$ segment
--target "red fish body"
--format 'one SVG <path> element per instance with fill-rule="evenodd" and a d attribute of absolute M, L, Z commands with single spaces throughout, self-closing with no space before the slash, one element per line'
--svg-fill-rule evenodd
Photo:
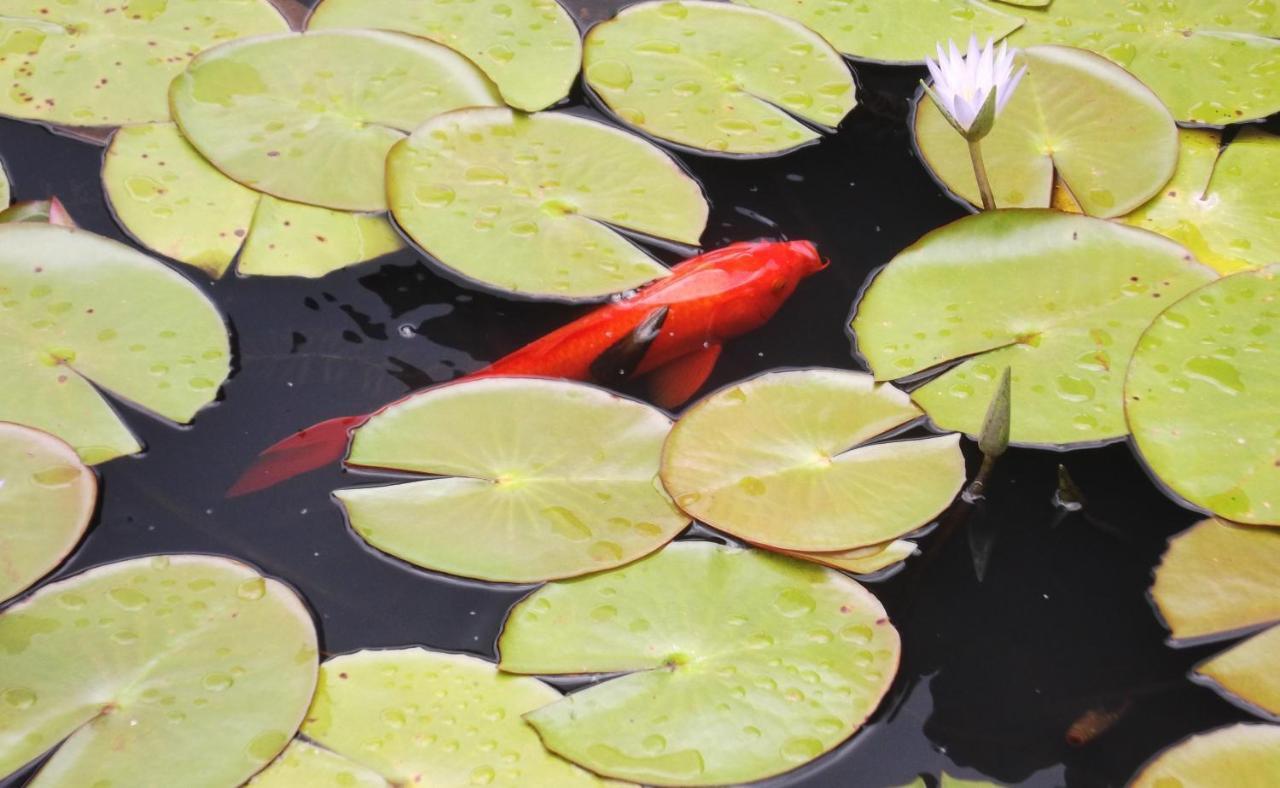
<path fill-rule="evenodd" d="M 762 326 L 790 296 L 802 279 L 826 266 L 810 242 L 742 242 L 692 258 L 674 267 L 670 275 L 619 301 L 601 307 L 468 376 L 533 376 L 587 380 L 600 379 L 600 363 L 609 364 L 613 356 L 626 357 L 629 375 L 646 375 L 655 403 L 675 408 L 694 394 L 710 374 L 724 341 Z M 345 453 L 349 431 L 370 417 L 366 415 L 335 418 L 301 431 L 266 449 L 230 490 L 229 497 L 257 491 L 340 459 Z"/>

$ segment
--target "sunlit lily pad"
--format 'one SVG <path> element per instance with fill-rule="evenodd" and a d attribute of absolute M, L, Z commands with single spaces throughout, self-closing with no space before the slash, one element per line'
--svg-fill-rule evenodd
<path fill-rule="evenodd" d="M 1087 214 L 1108 217 L 1126 214 L 1155 195 L 1173 174 L 1178 155 L 1178 134 L 1174 120 L 1159 99 L 1137 79 L 1099 55 L 1070 47 L 1044 46 L 1025 49 L 1018 58 L 1028 72 L 981 146 L 997 206 L 1004 208 L 1049 207 L 1056 175 Z M 913 127 L 920 154 L 937 178 L 953 193 L 975 206 L 981 202 L 967 143 L 943 116 L 932 99 L 921 92 Z"/>
<path fill-rule="evenodd" d="M 542 110 L 566 97 L 581 65 L 581 44 L 578 30 L 571 17 L 555 0 L 484 0 L 463 4 L 441 0 L 321 0 L 308 20 L 308 29 L 337 28 L 374 28 L 398 31 L 427 38 L 455 49 L 470 58 L 496 84 L 507 104 L 526 111 Z"/>
<path fill-rule="evenodd" d="M 780 551 L 794 557 L 860 575 L 871 575 L 900 564 L 918 551 L 917 544 L 908 540 L 895 539 L 887 542 L 843 551 L 827 552 L 812 552 Z"/>
<path fill-rule="evenodd" d="M 141 446 L 94 386 L 173 422 L 189 423 L 201 408 L 213 401 L 229 372 L 229 339 L 220 313 L 200 290 L 168 267 L 120 243 L 83 231 L 50 224 L 0 224 L 0 335 L 0 367 L 7 376 L 0 390 L 0 420 L 16 422 L 52 433 L 72 445 L 87 463 L 94 464 L 139 451 Z"/>
<path fill-rule="evenodd" d="M 662 481 L 679 506 L 693 517 L 750 542 L 792 551 L 838 551 L 882 543 L 919 528 L 947 507 L 963 484 L 965 472 L 957 434 L 924 439 L 866 443 L 923 416 L 908 395 L 863 373 L 829 369 L 770 372 L 715 392 L 690 408 L 674 427 L 664 449 Z"/>
<path fill-rule="evenodd" d="M 0 115 L 70 126 L 109 126 L 169 119 L 167 87 L 196 53 L 233 38 L 286 31 L 289 25 L 268 0 L 134 0 L 116 4 L 92 0 L 7 0 L 0 15 L 0 78 L 6 89 L 0 92 Z"/>
<path fill-rule="evenodd" d="M 343 489 L 334 493 L 347 511 L 352 527 L 372 545 L 422 567 L 491 581 L 532 582 L 587 573 L 624 564 L 661 547 L 689 523 L 660 490 L 656 478 L 662 444 L 671 425 L 667 417 L 654 408 L 581 383 L 533 378 L 485 378 L 427 390 L 386 408 L 355 431 L 348 465 L 440 476 L 397 485 Z"/>
<path fill-rule="evenodd" d="M 858 349 L 878 379 L 897 379 L 960 361 L 911 394 L 939 427 L 977 435 L 1004 368 L 1012 369 L 1012 441 L 1019 444 L 1064 445 L 1115 439 L 1128 434 L 1123 409 L 1124 372 L 1140 334 L 1164 307 L 1215 276 L 1180 246 L 1160 236 L 1103 220 L 1048 211 L 993 211 L 965 218 L 929 234 L 897 256 L 874 280 L 861 299 L 853 323 Z"/>
<path fill-rule="evenodd" d="M 1280 374 L 1280 265 L 1265 269 L 1238 273 L 1208 284 L 1167 307 L 1142 335 L 1130 365 L 1125 390 L 1126 411 L 1139 453 L 1158 478 L 1190 503 L 1226 518 L 1244 523 L 1280 525 Z"/>
<path fill-rule="evenodd" d="M 0 776 L 9 774 L 66 740 L 41 769 L 33 785 L 132 786 L 171 784 L 175 775 L 196 774 L 209 785 L 237 785 L 275 757 L 286 745 L 303 718 L 317 679 L 316 631 L 306 607 L 291 589 L 241 563 L 209 556 L 177 555 L 133 559 L 100 567 L 49 585 L 0 614 Z"/>
<path fill-rule="evenodd" d="M 0 209 L 7 208 L 11 202 L 11 187 L 6 169 L 3 160 L 0 160 Z"/>
<path fill-rule="evenodd" d="M 763 552 L 725 547 L 710 542 L 675 542 L 661 552 L 622 569 L 544 586 L 512 608 L 499 643 L 501 670 L 526 674 L 628 673 L 622 677 L 596 684 L 526 715 L 549 749 L 602 775 L 655 785 L 713 785 L 749 782 L 796 768 L 843 742 L 872 714 L 897 672 L 900 640 L 877 599 L 854 581 L 832 570 Z"/>
<path fill-rule="evenodd" d="M 212 276 L 222 276 L 239 253 L 238 272 L 245 274 L 318 277 L 338 268 L 372 259 L 401 248 L 401 241 L 385 217 L 351 213 L 280 200 L 244 186 L 222 174 L 189 145 L 172 122 L 123 127 L 115 133 L 105 155 L 102 175 L 105 192 L 118 221 L 136 240 L 156 252 L 204 270 Z"/>
<path fill-rule="evenodd" d="M 0 422 L 0 603 L 20 593 L 60 563 L 78 542 L 89 524 L 97 501 L 97 481 L 93 472 L 82 463 L 74 449 L 52 435 L 23 426 Z"/>
<path fill-rule="evenodd" d="M 249 788 L 391 788 L 392 784 L 375 771 L 342 756 L 296 738 L 276 760 L 248 783 Z"/>
<path fill-rule="evenodd" d="M 855 105 L 855 88 L 851 73 L 839 54 L 815 33 L 789 19 L 742 6 L 696 0 L 657 0 L 626 7 L 612 20 L 596 26 L 586 35 L 584 61 L 586 83 L 621 120 L 651 135 L 697 150 L 738 154 L 779 154 L 819 138 L 814 126 L 833 130 Z"/>
<path fill-rule="evenodd" d="M 595 298 L 633 288 L 666 274 L 666 269 L 612 228 L 616 227 L 696 246 L 707 221 L 708 207 L 699 186 L 664 152 L 644 140 L 597 122 L 561 113 L 524 115 L 505 109 L 475 109 L 435 117 L 393 148 L 387 163 L 388 199 L 392 214 L 402 230 L 438 262 L 464 278 L 498 289 L 523 295 L 571 299 Z"/>
<path fill-rule="evenodd" d="M 1280 672 L 1276 671 L 1277 657 L 1280 653 L 1280 626 L 1273 626 L 1262 633 L 1252 637 L 1196 667 L 1195 675 L 1230 699 L 1273 721 L 1280 721 Z"/>
<path fill-rule="evenodd" d="M 501 104 L 496 91 L 480 71 L 466 59 L 447 47 L 422 39 L 393 32 L 335 30 L 259 37 L 229 43 L 198 56 L 169 89 L 174 116 L 187 139 L 206 159 L 235 181 L 283 199 L 341 210 L 374 211 L 385 210 L 384 164 L 387 152 L 400 139 L 430 117 L 459 107 Z"/>
<path fill-rule="evenodd" d="M 1193 736 L 1164 751 L 1141 769 L 1128 788 L 1171 788 L 1175 786 L 1256 786 L 1260 788 L 1275 784 L 1276 775 L 1280 773 L 1280 725 L 1238 724 Z"/>

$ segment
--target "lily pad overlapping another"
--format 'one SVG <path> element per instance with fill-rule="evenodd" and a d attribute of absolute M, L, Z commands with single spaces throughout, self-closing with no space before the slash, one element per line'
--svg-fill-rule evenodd
<path fill-rule="evenodd" d="M 213 401 L 230 370 L 230 343 L 222 316 L 202 292 L 177 272 L 123 244 L 77 229 L 42 223 L 0 224 L 0 331 L 6 338 L 0 345 L 0 367 L 8 375 L 0 393 L 0 420 L 19 423 L 51 433 L 72 445 L 86 463 L 95 464 L 140 451 L 142 446 L 99 392 L 99 388 L 154 415 L 179 423 L 189 423 L 199 410 Z"/>
<path fill-rule="evenodd" d="M 1209 685 L 1230 700 L 1259 715 L 1273 720 L 1280 719 L 1280 676 L 1274 667 L 1280 640 L 1280 578 L 1274 570 L 1280 560 L 1280 530 L 1233 524 L 1214 518 L 1203 521 L 1171 539 L 1168 548 L 1156 573 L 1151 595 L 1176 644 L 1192 644 L 1258 632 L 1228 650 L 1196 666 L 1192 678 Z"/>
<path fill-rule="evenodd" d="M 661 491 L 657 478 L 661 448 L 671 421 L 657 409 L 588 385 L 549 379 L 492 377 L 440 386 L 414 395 L 379 412 L 355 431 L 347 466 L 438 476 L 402 484 L 342 489 L 335 493 L 355 531 L 373 546 L 424 568 L 482 580 L 523 583 L 572 576 L 623 565 L 655 550 L 676 536 L 689 522 Z M 600 436 L 610 436 L 606 450 Z"/>
<path fill-rule="evenodd" d="M 541 587 L 511 610 L 499 642 L 501 671 L 546 675 L 626 673 L 590 686 L 525 715 L 550 750 L 601 775 L 651 785 L 719 785 L 751 782 L 794 769 L 829 751 L 853 734 L 874 711 L 898 671 L 899 637 L 876 598 L 850 578 L 832 570 L 764 552 L 685 540 L 626 567 Z"/>
<path fill-rule="evenodd" d="M 408 648 L 362 651 L 333 658 L 322 664 L 316 696 L 300 731 L 315 745 L 296 740 L 279 760 L 266 769 L 250 784 L 254 788 L 285 788 L 352 785 L 380 786 L 451 785 L 547 786 L 582 788 L 611 784 L 547 751 L 521 716 L 562 698 L 558 690 L 534 678 L 500 674 L 492 663 L 471 656 Z"/>
<path fill-rule="evenodd" d="M 868 442 L 920 419 L 923 415 L 906 394 L 889 384 L 877 384 L 868 374 L 827 368 L 770 372 L 717 391 L 689 408 L 673 429 L 663 451 L 662 482 L 679 507 L 702 522 L 754 544 L 795 553 L 825 553 L 812 559 L 829 565 L 860 556 L 835 553 L 889 542 L 928 523 L 951 503 L 963 484 L 965 472 L 958 434 L 915 440 Z"/>
<path fill-rule="evenodd" d="M 316 5 L 307 22 L 308 30 L 336 28 L 371 28 L 397 31 L 426 38 L 454 49 L 471 59 L 494 82 L 507 104 L 522 110 L 536 112 L 565 99 L 580 69 L 582 47 L 578 29 L 566 10 L 554 0 L 484 0 L 462 4 L 442 0 L 324 0 Z"/>
<path fill-rule="evenodd" d="M 198 268 L 215 278 L 223 275 L 235 259 L 239 274 L 317 277 L 336 269 L 386 255 L 404 246 L 385 216 L 344 212 L 279 199 L 237 183 L 213 167 L 185 139 L 172 122 L 125 126 L 116 131 L 107 149 L 102 174 L 104 190 L 117 221 L 141 244 L 160 254 Z"/>
<path fill-rule="evenodd" d="M 654 0 L 625 8 L 613 19 L 593 27 L 586 36 L 584 55 L 585 80 L 588 86 L 619 119 L 642 132 L 694 151 L 731 154 L 780 154 L 818 139 L 821 131 L 832 131 L 856 105 L 854 79 L 843 59 L 819 35 L 784 17 L 740 6 L 697 0 Z"/>
<path fill-rule="evenodd" d="M 3 159 L 0 159 L 0 211 L 8 207 L 11 202 L 11 186 Z"/>
<path fill-rule="evenodd" d="M 1245 271 L 1209 283 L 1167 307 L 1142 335 L 1128 370 L 1125 392 L 1126 413 L 1138 452 L 1154 475 L 1185 501 L 1225 518 L 1244 523 L 1280 526 L 1280 382 L 1280 265 L 1253 271 Z"/>
<path fill-rule="evenodd" d="M 282 751 L 301 723 L 315 687 L 318 655 L 315 627 L 303 601 L 285 585 L 233 560 L 197 555 L 142 557 L 101 566 L 46 586 L 0 613 L 0 779 L 51 750 L 57 748 L 33 780 L 35 785 L 152 785 L 169 783 L 177 774 L 198 774 L 206 784 L 238 785 Z"/>
<path fill-rule="evenodd" d="M 1167 305 L 1214 278 L 1213 271 L 1197 262 L 1185 249 L 1162 236 L 1103 220 L 1044 210 L 1000 210 L 970 216 L 932 232 L 894 258 L 862 293 L 852 323 L 857 349 L 879 381 L 938 373 L 911 394 L 939 428 L 977 435 L 1004 368 L 1011 368 L 1012 395 L 1010 441 L 1023 445 L 1071 446 L 1120 439 L 1129 433 L 1124 413 L 1124 373 L 1142 332 Z"/>
<path fill-rule="evenodd" d="M 1269 786 L 1275 782 L 1275 776 L 1280 773 L 1280 725 L 1236 724 L 1193 736 L 1163 751 L 1143 767 L 1130 783 L 1128 788 L 1168 788 L 1172 786 Z"/>
<path fill-rule="evenodd" d="M 563 113 L 520 114 L 507 109 L 471 109 L 440 115 L 427 122 L 393 148 L 387 162 L 388 199 L 392 215 L 404 233 L 438 263 L 469 282 L 519 296 L 565 300 L 597 300 L 667 275 L 667 269 L 622 235 L 619 230 L 696 246 L 705 226 L 709 209 L 700 187 L 667 153 L 642 139 L 602 123 Z"/>
<path fill-rule="evenodd" d="M 20 425 L 0 422 L 0 604 L 28 588 L 62 561 L 80 540 L 90 523 L 97 501 L 97 480 L 92 470 L 83 464 L 73 448 L 52 435 Z"/>
<path fill-rule="evenodd" d="M 982 151 L 997 206 L 1004 208 L 1046 208 L 1051 204 L 1055 181 L 1066 188 L 1085 213 L 1106 218 L 1128 213 L 1155 195 L 1172 177 L 1178 157 L 1178 131 L 1173 119 L 1159 99 L 1140 81 L 1099 55 L 1084 50 L 1055 46 L 1037 46 L 1021 51 L 1018 61 L 1028 69 L 1019 90 L 1013 94 L 990 134 L 982 142 Z M 922 92 L 916 104 L 913 127 L 919 153 L 936 178 L 953 194 L 972 205 L 978 205 L 980 197 L 966 141 L 954 131 L 930 96 Z"/>

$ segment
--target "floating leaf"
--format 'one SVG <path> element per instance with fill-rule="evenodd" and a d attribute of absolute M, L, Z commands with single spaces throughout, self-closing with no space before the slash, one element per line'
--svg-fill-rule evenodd
<path fill-rule="evenodd" d="M 177 555 L 133 559 L 103 566 L 46 586 L 0 615 L 0 778 L 67 740 L 41 769 L 33 784 L 142 786 L 171 783 L 176 775 L 197 775 L 208 785 L 238 785 L 281 752 L 302 720 L 316 683 L 317 640 L 308 609 L 291 589 L 238 562 L 209 556 Z"/>
<path fill-rule="evenodd" d="M 423 39 L 392 32 L 363 30 L 274 35 L 232 42 L 200 55 L 173 83 L 170 92 L 175 119 L 192 145 L 222 172 L 242 184 L 283 199 L 341 210 L 385 211 L 384 165 L 387 153 L 395 143 L 429 117 L 460 107 L 501 103 L 493 87 L 474 65 L 448 48 Z"/>
<path fill-rule="evenodd" d="M 879 380 L 900 378 L 964 359 L 911 394 L 940 428 L 977 434 L 1003 367 L 1012 368 L 1012 441 L 1016 444 L 1074 444 L 1119 438 L 1127 434 L 1122 399 L 1123 373 L 1141 332 L 1167 304 L 1214 277 L 1181 247 L 1162 237 L 1105 221 L 1049 211 L 991 211 L 959 220 L 924 237 L 885 267 L 862 296 L 853 323 L 858 349 Z"/>
<path fill-rule="evenodd" d="M 595 298 L 633 288 L 666 274 L 666 269 L 611 228 L 616 227 L 696 245 L 709 213 L 699 185 L 661 150 L 639 138 L 600 123 L 566 114 L 523 115 L 504 109 L 476 109 L 440 115 L 393 148 L 388 160 L 388 198 L 393 216 L 402 229 L 433 258 L 462 277 L 498 289 L 523 295 L 573 299 Z"/>
<path fill-rule="evenodd" d="M 11 188 L 8 175 L 4 165 L 3 160 L 0 160 L 0 209 L 7 208 L 11 202 Z"/>
<path fill-rule="evenodd" d="M 1280 265 L 1257 271 L 1247 271 L 1213 281 L 1172 304 L 1150 325 L 1137 344 L 1125 386 L 1125 406 L 1137 449 L 1154 474 L 1182 498 L 1219 516 L 1244 523 L 1280 525 L 1280 430 L 1275 425 L 1280 424 L 1280 341 Z"/>
<path fill-rule="evenodd" d="M 15 424 L 0 422 L 0 603 L 24 590 L 59 564 L 80 540 L 90 522 L 97 501 L 97 481 L 94 473 L 82 463 L 74 449 L 52 435 Z"/>
<path fill-rule="evenodd" d="M 874 574 L 901 563 L 918 551 L 916 544 L 908 540 L 893 540 L 887 542 L 843 551 L 829 552 L 812 552 L 780 551 L 790 556 L 860 575 Z"/>
<path fill-rule="evenodd" d="M 1280 654 L 1280 626 L 1273 626 L 1262 633 L 1248 639 L 1219 655 L 1197 666 L 1194 673 L 1226 697 L 1273 721 L 1280 720 L 1280 676 L 1275 669 L 1277 654 Z"/>
<path fill-rule="evenodd" d="M 239 252 L 238 272 L 248 275 L 286 275 L 318 277 L 331 271 L 396 251 L 403 245 L 385 217 L 344 212 L 276 199 L 238 184 L 209 164 L 182 136 L 174 123 L 158 123 L 123 127 L 115 133 L 106 152 L 102 174 L 104 189 L 118 222 L 137 240 L 155 252 L 202 269 L 216 278 L 223 274 Z"/>
<path fill-rule="evenodd" d="M 350 759 L 303 741 L 295 739 L 276 760 L 247 784 L 249 788 L 392 788 L 392 784 L 376 772 Z"/>
<path fill-rule="evenodd" d="M 754 781 L 793 769 L 825 753 L 849 737 L 875 709 L 898 669 L 899 637 L 876 598 L 851 579 L 825 568 L 758 551 L 729 548 L 707 542 L 685 541 L 622 569 L 544 586 L 512 608 L 499 643 L 501 670 L 527 674 L 630 673 L 589 687 L 526 715 L 549 749 L 599 774 L 654 785 L 714 785 Z"/>
<path fill-rule="evenodd" d="M 1193 736 L 1164 751 L 1142 768 L 1128 788 L 1170 788 L 1174 786 L 1265 786 L 1274 784 L 1276 775 L 1280 773 L 1280 725 L 1237 724 Z"/>
<path fill-rule="evenodd" d="M 664 0 L 637 4 L 621 10 L 614 19 L 595 26 L 586 36 L 584 59 L 586 83 L 622 121 L 649 134 L 697 150 L 738 154 L 777 154 L 818 139 L 820 134 L 801 120 L 831 131 L 854 108 L 856 91 L 852 76 L 839 54 L 819 36 L 795 22 L 770 13 L 724 3 L 693 0 Z"/>
<path fill-rule="evenodd" d="M 582 50 L 578 29 L 567 12 L 554 0 L 484 0 L 460 5 L 444 0 L 425 2 L 418 0 L 321 0 L 308 20 L 308 29 L 337 28 L 374 28 L 398 31 L 427 38 L 461 52 L 481 68 L 501 92 L 507 104 L 528 111 L 544 109 L 566 97 L 579 71 Z"/>
<path fill-rule="evenodd" d="M 664 450 L 662 481 L 679 506 L 696 519 L 753 543 L 790 551 L 838 551 L 886 542 L 922 526 L 948 506 L 964 481 L 964 464 L 957 436 L 864 444 L 923 415 L 906 394 L 863 373 L 829 369 L 770 372 L 720 390 L 691 407 L 673 429 Z"/>
<path fill-rule="evenodd" d="M 111 126 L 169 119 L 166 89 L 194 54 L 232 38 L 287 31 L 288 25 L 268 0 L 134 0 L 116 5 L 94 0 L 6 0 L 0 20 L 0 69 L 7 89 L 0 91 L 0 115 L 68 126 Z"/>
<path fill-rule="evenodd" d="M 664 414 L 648 406 L 584 384 L 536 378 L 484 378 L 427 390 L 384 409 L 355 432 L 348 465 L 437 475 L 442 477 L 395 485 L 337 490 L 354 530 L 374 546 L 422 567 L 491 581 L 534 582 L 590 572 L 625 564 L 662 546 L 689 523 L 657 487 L 658 456 L 671 424 Z M 607 449 L 599 440 L 609 435 Z"/>
<path fill-rule="evenodd" d="M 229 339 L 221 316 L 204 294 L 179 274 L 125 245 L 84 231 L 48 224 L 0 224 L 0 334 L 0 366 L 9 376 L 0 391 L 0 420 L 22 423 L 56 435 L 72 445 L 87 463 L 94 464 L 139 451 L 141 446 L 96 389 L 95 385 L 166 419 L 186 424 L 213 399 L 229 373 Z"/>
<path fill-rule="evenodd" d="M 1018 60 L 1027 67 L 1026 75 L 981 147 L 997 206 L 1004 208 L 1049 207 L 1056 175 L 1087 214 L 1104 217 L 1118 216 L 1133 210 L 1155 195 L 1173 175 L 1178 156 L 1178 132 L 1170 113 L 1148 88 L 1122 69 L 1091 52 L 1066 47 L 1043 46 L 1024 49 Z M 914 118 L 914 133 L 921 156 L 933 173 L 953 194 L 975 206 L 981 202 L 967 143 L 951 126 L 930 96 L 921 92 Z"/>

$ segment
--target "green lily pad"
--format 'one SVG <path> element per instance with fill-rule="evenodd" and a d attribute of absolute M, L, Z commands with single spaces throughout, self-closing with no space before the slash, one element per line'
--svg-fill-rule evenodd
<path fill-rule="evenodd" d="M 1142 335 L 1130 364 L 1125 389 L 1125 407 L 1137 450 L 1155 475 L 1182 498 L 1221 517 L 1246 523 L 1280 526 L 1280 428 L 1280 390 L 1280 265 L 1265 269 L 1241 272 L 1209 283 L 1167 307 Z"/>
<path fill-rule="evenodd" d="M 23 591 L 59 564 L 77 544 L 89 525 L 97 500 L 97 480 L 93 472 L 83 464 L 73 448 L 52 435 L 20 425 L 0 422 L 0 603 Z"/>
<path fill-rule="evenodd" d="M 871 575 L 900 564 L 919 550 L 916 544 L 908 540 L 892 540 L 887 542 L 843 551 L 827 552 L 801 552 L 784 550 L 780 552 L 802 560 L 810 561 L 858 575 Z"/>
<path fill-rule="evenodd" d="M 671 423 L 656 409 L 588 385 L 559 380 L 495 377 L 436 387 L 389 406 L 355 431 L 348 465 L 436 475 L 441 477 L 387 486 L 352 488 L 336 491 L 354 530 L 373 546 L 422 567 L 468 577 L 501 582 L 536 582 L 616 567 L 654 551 L 677 535 L 689 522 L 658 488 L 657 473 L 662 445 Z M 611 436 L 607 448 L 599 442 L 602 435 Z"/>
<path fill-rule="evenodd" d="M 628 673 L 586 688 L 525 715 L 549 749 L 601 775 L 653 785 L 720 785 L 753 781 L 793 769 L 825 753 L 849 737 L 875 709 L 897 673 L 900 640 L 877 599 L 850 578 L 832 570 L 759 551 L 730 548 L 707 542 L 675 542 L 659 553 L 621 569 L 542 587 L 512 608 L 499 641 L 501 670 L 525 674 Z"/>
<path fill-rule="evenodd" d="M 102 566 L 47 586 L 0 614 L 0 761 L 0 777 L 7 775 L 66 740 L 42 768 L 32 784 L 141 786 L 172 783 L 175 775 L 197 775 L 209 785 L 237 785 L 281 752 L 302 720 L 316 683 L 317 645 L 315 629 L 306 606 L 291 589 L 238 562 L 209 556 L 177 555 L 133 559 Z"/>
<path fill-rule="evenodd" d="M 375 771 L 342 756 L 296 738 L 273 763 L 253 778 L 247 785 L 252 788 L 392 788 L 392 784 Z"/>
<path fill-rule="evenodd" d="M 178 423 L 189 423 L 200 409 L 213 401 L 230 370 L 228 332 L 216 308 L 201 291 L 176 272 L 123 244 L 81 230 L 48 224 L 0 224 L 0 335 L 0 367 L 8 376 L 0 392 L 0 419 L 28 425 L 56 435 L 73 446 L 85 462 L 94 464 L 139 451 L 140 445 L 95 386 L 154 414 Z"/>
<path fill-rule="evenodd" d="M 3 160 L 0 160 L 0 209 L 7 208 L 11 202 L 11 187 L 9 179 Z"/>
<path fill-rule="evenodd" d="M 610 784 L 546 751 L 522 715 L 562 698 L 558 690 L 536 679 L 500 674 L 492 663 L 470 656 L 410 648 L 362 651 L 330 659 L 321 666 L 319 686 L 301 733 L 326 749 L 300 753 L 308 770 L 339 768 L 337 758 L 346 759 L 368 785 L 372 773 L 395 786 L 438 785 L 550 786 L 572 788 Z M 319 783 L 288 781 L 289 765 L 279 761 L 263 773 L 258 781 L 268 786 L 313 786 Z"/>
<path fill-rule="evenodd" d="M 1280 720 L 1280 676 L 1275 669 L 1276 656 L 1280 651 L 1280 626 L 1273 626 L 1263 632 L 1196 666 L 1194 676 L 1212 687 L 1221 694 L 1248 709 L 1273 721 Z"/>
<path fill-rule="evenodd" d="M 0 92 L 0 115 L 66 126 L 112 126 L 169 119 L 168 86 L 195 54 L 233 38 L 286 31 L 289 25 L 268 0 L 134 0 L 114 5 L 94 0 L 7 0 L 0 18 L 0 70 L 6 89 Z"/>
<path fill-rule="evenodd" d="M 667 274 L 666 269 L 612 228 L 616 227 L 696 246 L 707 221 L 708 207 L 700 188 L 665 152 L 639 138 L 603 124 L 566 114 L 521 115 L 506 109 L 473 109 L 437 116 L 391 150 L 387 165 L 388 199 L 393 217 L 406 234 L 441 264 L 470 281 L 519 295 L 568 299 L 597 298 L 636 287 Z"/>
<path fill-rule="evenodd" d="M 1005 366 L 1012 369 L 1011 442 L 1024 445 L 1069 445 L 1117 439 L 1128 434 L 1123 411 L 1124 372 L 1141 333 L 1164 307 L 1215 276 L 1196 262 L 1186 250 L 1166 238 L 1111 222 L 1041 210 L 987 212 L 960 220 L 931 233 L 900 254 L 878 274 L 861 299 L 853 323 L 858 349 L 879 380 L 901 378 L 960 361 L 911 394 L 940 428 L 977 435 Z"/>
<path fill-rule="evenodd" d="M 102 175 L 105 192 L 117 219 L 129 234 L 151 250 L 200 269 L 215 277 L 222 276 L 239 253 L 237 269 L 241 274 L 315 277 L 398 250 L 403 244 L 385 217 L 344 212 L 281 200 L 246 187 L 220 173 L 191 146 L 172 122 L 123 127 L 115 133 L 105 155 Z"/>
<path fill-rule="evenodd" d="M 1104 217 L 1120 216 L 1142 205 L 1170 181 L 1178 159 L 1178 133 L 1173 118 L 1154 93 L 1127 72 L 1098 55 L 1083 50 L 1056 46 L 1037 46 L 1022 51 L 1017 60 L 1027 68 L 1026 76 L 1000 115 L 991 133 L 980 143 L 997 207 L 1008 208 L 1049 207 L 1056 175 L 1087 214 Z M 981 204 L 967 142 L 952 127 L 929 96 L 922 92 L 915 112 L 914 134 L 921 157 L 939 180 L 956 196 L 974 205 Z"/>
<path fill-rule="evenodd" d="M 1280 772 L 1280 725 L 1237 724 L 1193 736 L 1164 751 L 1141 769 L 1128 788 L 1169 788 L 1173 786 L 1269 786 Z"/>
<path fill-rule="evenodd" d="M 864 373 L 830 369 L 774 371 L 722 389 L 692 406 L 674 427 L 663 451 L 662 483 L 681 508 L 696 519 L 745 540 L 777 549 L 806 552 L 846 550 L 885 542 L 923 526 L 950 504 L 964 482 L 965 471 L 958 435 L 867 444 L 871 440 L 919 419 L 923 415 L 905 393 Z"/>
<path fill-rule="evenodd" d="M 258 37 L 229 43 L 196 57 L 187 70 L 173 81 L 170 93 L 174 116 L 187 140 L 213 165 L 239 183 L 284 199 L 343 211 L 385 211 L 384 165 L 388 150 L 410 131 L 435 114 L 466 106 L 501 104 L 495 89 L 477 68 L 453 50 L 426 40 L 398 33 L 367 30 L 335 30 Z"/>
<path fill-rule="evenodd" d="M 508 105 L 527 111 L 541 110 L 566 98 L 580 67 L 582 49 L 579 32 L 570 15 L 554 0 L 482 0 L 478 3 L 457 4 L 446 0 L 321 0 L 307 22 L 308 29 L 339 28 L 376 28 L 402 32 L 427 38 L 461 52 L 481 68 L 496 85 Z"/>
<path fill-rule="evenodd" d="M 853 77 L 840 55 L 818 35 L 791 20 L 770 13 L 724 3 L 695 0 L 659 0 L 626 7 L 611 20 L 595 26 L 586 36 L 584 58 L 586 83 L 622 121 L 650 135 L 697 150 L 734 154 L 779 154 L 818 139 L 819 133 L 808 124 L 832 131 L 856 104 Z"/>

